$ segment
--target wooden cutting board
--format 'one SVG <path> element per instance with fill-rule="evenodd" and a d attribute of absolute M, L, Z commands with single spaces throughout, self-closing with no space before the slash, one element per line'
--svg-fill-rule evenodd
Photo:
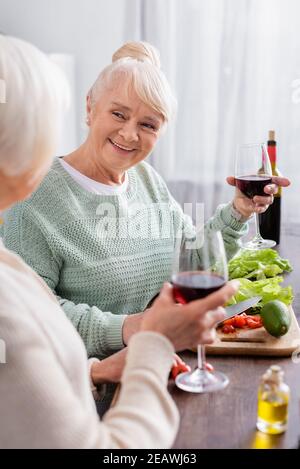
<path fill-rule="evenodd" d="M 279 338 L 276 338 L 270 335 L 263 327 L 256 329 L 249 330 L 241 329 L 237 330 L 237 332 L 229 334 L 223 334 L 219 328 L 217 331 L 217 337 L 215 341 L 212 345 L 208 345 L 205 347 L 207 355 L 246 355 L 269 356 L 290 356 L 295 349 L 300 348 L 300 329 L 292 307 L 289 307 L 291 315 L 291 325 L 287 334 Z"/>

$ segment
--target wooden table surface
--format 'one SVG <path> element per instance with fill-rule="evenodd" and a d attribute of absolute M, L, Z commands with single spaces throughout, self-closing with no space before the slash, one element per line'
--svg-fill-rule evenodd
<path fill-rule="evenodd" d="M 202 448 L 294 448 L 298 446 L 300 437 L 300 349 L 296 362 L 289 358 L 240 357 L 236 356 L 208 356 L 208 361 L 213 364 L 216 369 L 225 372 L 231 381 L 225 390 L 210 394 L 196 394 L 184 392 L 176 388 L 175 384 L 170 384 L 170 391 L 179 409 L 181 420 L 180 429 L 173 448 L 191 449 Z M 269 436 L 257 431 L 255 427 L 257 414 L 257 391 L 260 377 L 271 364 L 278 364 L 285 370 L 285 379 L 291 390 L 291 397 L 289 407 L 288 430 L 283 435 Z M 281 244 L 278 250 L 281 256 L 290 260 L 294 269 L 290 274 L 285 274 L 285 284 L 293 285 L 294 295 L 293 308 L 300 323 L 300 223 L 283 227 Z M 196 367 L 196 354 L 188 351 L 180 354 L 185 361 L 193 367 Z"/>

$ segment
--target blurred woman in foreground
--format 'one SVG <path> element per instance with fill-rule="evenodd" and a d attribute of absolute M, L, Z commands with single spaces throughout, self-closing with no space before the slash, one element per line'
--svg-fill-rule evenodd
<path fill-rule="evenodd" d="M 199 341 L 212 342 L 215 323 L 223 319 L 224 313 L 221 307 L 235 292 L 237 286 L 232 283 L 204 299 L 179 307 L 174 304 L 170 286 L 166 284 L 151 309 L 143 315 L 139 331 L 130 338 L 119 399 L 115 406 L 99 421 L 91 391 L 99 392 L 106 377 L 97 372 L 99 361 L 92 359 L 88 361 L 84 345 L 80 337 L 61 309 L 56 298 L 44 281 L 17 256 L 0 244 L 0 329 L 1 349 L 6 351 L 5 357 L 0 357 L 0 416 L 5 425 L 0 425 L 0 448 L 155 448 L 171 446 L 178 428 L 178 413 L 166 387 L 174 351 L 196 346 Z M 38 186 L 49 169 L 52 162 L 57 126 L 67 89 L 59 72 L 38 49 L 21 40 L 0 35 L 0 80 L 6 84 L 6 100 L 0 106 L 0 212 L 28 197 Z M 114 360 L 114 356 L 105 360 Z"/>

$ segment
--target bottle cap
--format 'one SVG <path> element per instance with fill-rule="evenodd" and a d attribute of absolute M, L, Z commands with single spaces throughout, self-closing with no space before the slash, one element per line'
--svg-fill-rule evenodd
<path fill-rule="evenodd" d="M 266 372 L 263 376 L 263 380 L 266 382 L 277 384 L 278 384 L 282 381 L 284 373 L 281 367 L 277 365 L 272 365 Z"/>
<path fill-rule="evenodd" d="M 271 141 L 275 141 L 275 131 L 273 130 L 269 130 L 269 136 L 268 140 Z"/>

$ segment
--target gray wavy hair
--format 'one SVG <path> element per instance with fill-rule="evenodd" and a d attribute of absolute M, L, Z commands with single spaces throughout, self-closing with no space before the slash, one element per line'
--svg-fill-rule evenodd
<path fill-rule="evenodd" d="M 53 155 L 62 113 L 69 101 L 70 97 L 68 84 L 61 70 L 53 63 L 39 50 L 34 46 L 20 39 L 0 35 L 0 83 L 2 90 L 2 98 L 0 102 L 0 170 L 4 173 L 11 176 L 21 174 L 34 163 Z"/>

